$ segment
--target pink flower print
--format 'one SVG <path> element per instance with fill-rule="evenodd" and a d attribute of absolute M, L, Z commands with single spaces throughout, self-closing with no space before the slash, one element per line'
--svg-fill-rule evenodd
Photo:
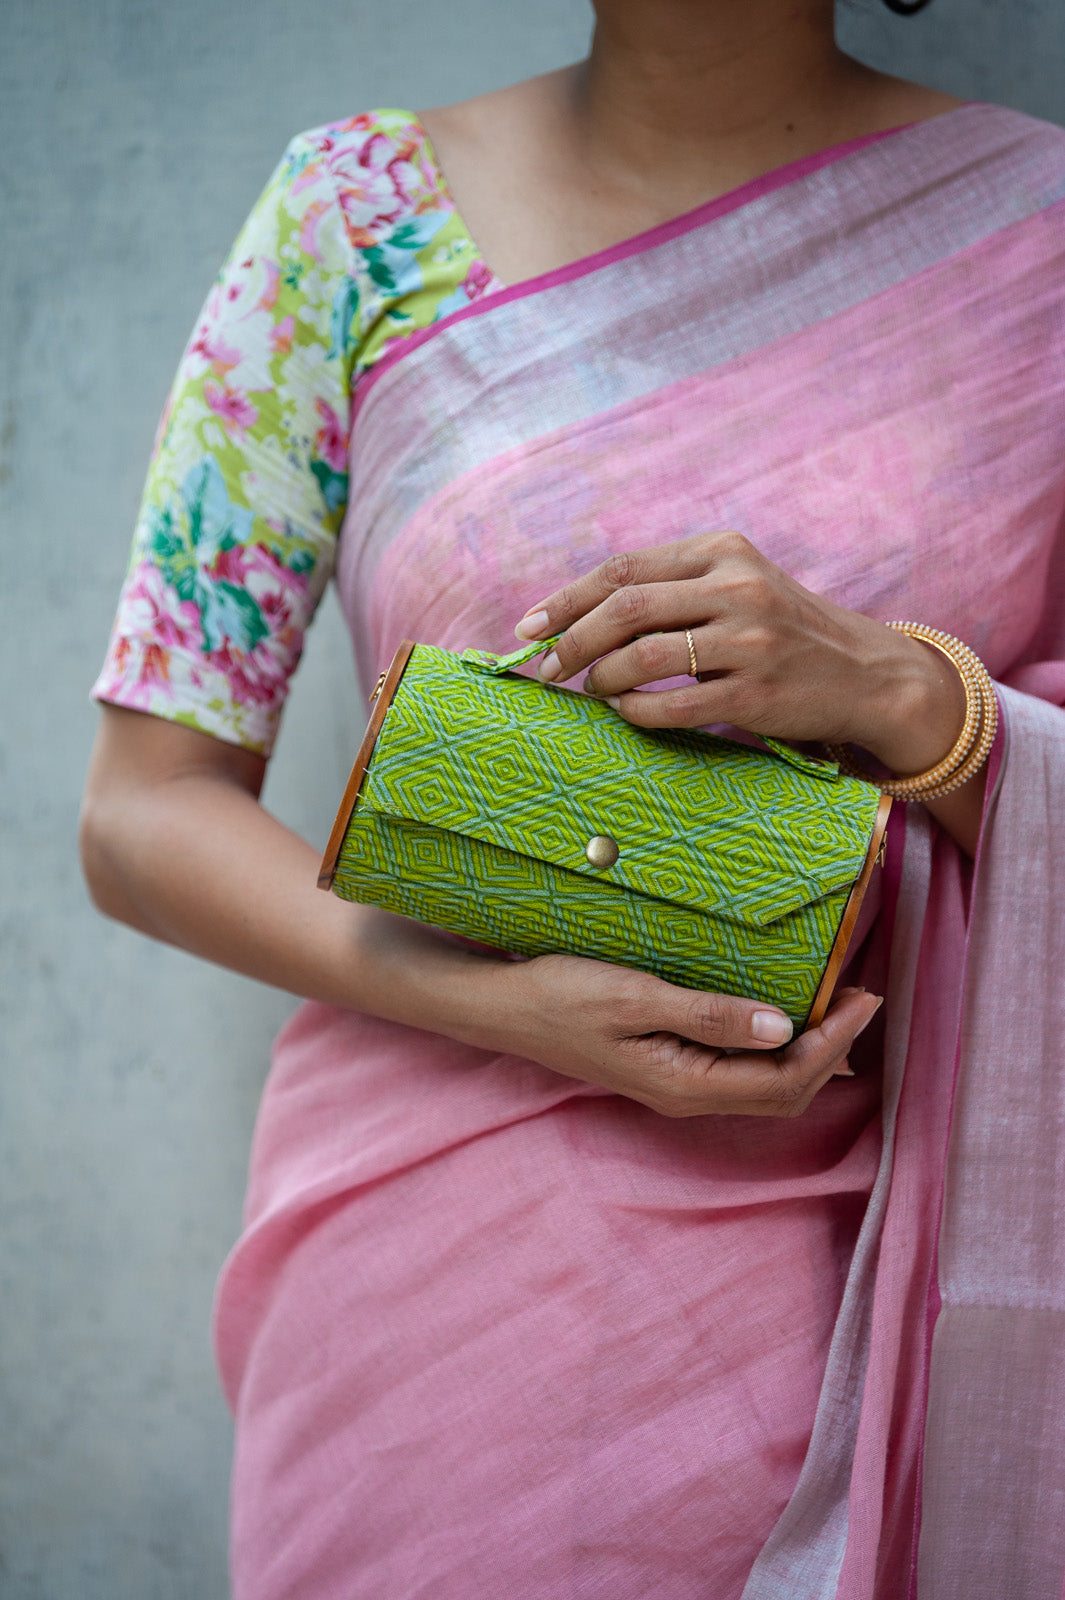
<path fill-rule="evenodd" d="M 297 196 L 306 189 L 315 187 L 321 180 L 322 174 L 322 159 L 316 159 L 310 161 L 291 182 L 290 190 L 291 196 Z"/>
<path fill-rule="evenodd" d="M 246 551 L 240 544 L 217 550 L 207 570 L 211 582 L 227 581 L 238 588 L 243 586 Z"/>
<path fill-rule="evenodd" d="M 120 618 L 123 632 L 133 638 L 146 640 L 168 649 L 177 649 L 187 653 L 199 651 L 202 643 L 200 612 L 194 601 L 183 601 L 152 561 L 143 561 L 124 591 Z"/>
<path fill-rule="evenodd" d="M 161 646 L 153 642 L 144 647 L 141 655 L 135 690 L 143 694 L 145 706 L 150 705 L 154 695 L 160 691 L 170 692 L 169 653 Z"/>
<path fill-rule="evenodd" d="M 212 566 L 212 577 L 217 581 L 225 580 L 242 588 L 255 603 L 268 632 L 251 650 L 242 650 L 229 638 L 207 658 L 223 673 L 237 704 L 275 705 L 283 699 L 289 678 L 299 658 L 308 610 L 306 577 L 288 570 L 265 546 L 254 544 L 220 552 Z"/>
<path fill-rule="evenodd" d="M 245 655 L 234 648 L 229 640 L 218 649 L 211 652 L 207 659 L 215 670 L 225 679 L 228 692 L 237 706 L 254 705 L 268 705 L 280 696 L 276 673 L 262 671 L 255 651 Z"/>
<path fill-rule="evenodd" d="M 173 388 L 165 402 L 152 446 L 152 460 L 157 456 L 168 429 L 174 406 L 175 397 Z"/>
<path fill-rule="evenodd" d="M 271 310 L 276 303 L 280 289 L 280 269 L 276 262 L 263 257 L 261 264 L 266 280 L 265 284 L 254 309 Z"/>
<path fill-rule="evenodd" d="M 441 196 L 439 186 L 435 180 L 428 177 L 424 167 L 424 149 L 417 141 L 409 140 L 397 152 L 388 168 L 397 191 L 405 196 L 410 206 L 417 214 L 440 208 Z M 417 157 L 421 158 L 423 165 L 419 165 Z"/>
<path fill-rule="evenodd" d="M 172 696 L 168 651 L 157 644 L 119 637 L 113 641 L 98 684 L 98 689 L 103 698 L 135 710 L 150 711 L 157 708 L 161 699 L 170 700 Z"/>
<path fill-rule="evenodd" d="M 294 317 L 290 314 L 272 329 L 269 335 L 269 343 L 272 350 L 275 354 L 286 355 L 291 351 L 294 334 Z"/>
<path fill-rule="evenodd" d="M 243 320 L 261 308 L 269 309 L 276 299 L 280 283 L 280 268 L 268 255 L 253 255 L 229 265 L 221 282 L 216 284 L 209 297 L 204 314 L 204 323 L 223 323 L 232 328 L 235 320 Z"/>
<path fill-rule="evenodd" d="M 277 298 L 279 279 L 277 266 L 262 256 L 250 256 L 228 267 L 222 281 L 213 286 L 182 364 L 181 377 L 195 379 L 207 373 L 231 390 L 255 391 L 271 386 L 268 365 L 270 358 L 269 337 L 276 314 L 264 304 Z M 221 395 L 218 382 L 212 391 L 217 400 Z"/>
<path fill-rule="evenodd" d="M 230 388 L 227 384 L 216 382 L 212 377 L 204 381 L 204 397 L 212 410 L 221 417 L 228 431 L 240 436 L 257 421 L 259 413 L 256 407 L 242 391 Z"/>
<path fill-rule="evenodd" d="M 478 258 L 471 263 L 463 284 L 463 288 L 469 301 L 473 301 L 481 297 L 486 291 L 492 280 L 492 274 L 486 263 Z"/>
<path fill-rule="evenodd" d="M 316 138 L 307 140 L 316 157 L 306 164 L 291 184 L 291 194 L 296 195 L 320 182 L 323 161 L 335 148 L 336 140 L 328 132 Z"/>
<path fill-rule="evenodd" d="M 354 132 L 368 131 L 373 128 L 377 119 L 372 113 L 364 112 L 355 115 L 345 121 L 334 125 L 337 132 Z"/>
<path fill-rule="evenodd" d="M 243 583 L 259 606 L 264 616 L 271 624 L 271 633 L 275 634 L 287 628 L 293 621 L 294 612 L 300 612 L 300 627 L 306 603 L 308 580 L 306 574 L 292 571 L 265 545 L 257 543 L 240 547 L 243 558 Z"/>
<path fill-rule="evenodd" d="M 132 645 L 128 638 L 116 632 L 112 636 L 104 668 L 101 678 L 108 693 L 113 693 L 127 675 L 133 651 Z"/>
<path fill-rule="evenodd" d="M 320 398 L 315 399 L 316 408 L 323 424 L 315 438 L 315 455 L 326 462 L 335 473 L 346 473 L 348 464 L 348 442 L 340 419 L 331 406 Z"/>
<path fill-rule="evenodd" d="M 399 141 L 377 131 L 359 149 L 341 148 L 328 161 L 352 243 L 358 248 L 371 247 L 389 233 L 402 216 L 439 207 L 440 197 L 431 169 L 427 175 L 423 142 L 415 136 Z"/>
<path fill-rule="evenodd" d="M 222 378 L 225 373 L 238 365 L 241 359 L 241 352 L 233 346 L 226 343 L 220 332 L 214 328 L 209 320 L 205 320 L 199 327 L 187 353 L 186 367 L 189 372 L 210 371 Z"/>
<path fill-rule="evenodd" d="M 199 610 L 194 602 L 182 601 L 154 564 L 146 561 L 137 568 L 124 592 L 108 657 L 100 682 L 104 695 L 134 709 L 152 710 L 161 697 L 171 698 L 171 653 L 180 652 L 190 661 L 198 661 L 202 638 Z M 190 671 L 194 682 L 199 682 L 195 666 Z"/>
<path fill-rule="evenodd" d="M 321 259 L 318 243 L 318 228 L 323 216 L 329 211 L 329 203 L 324 200 L 314 200 L 307 208 L 302 217 L 299 232 L 299 244 L 304 253 L 316 260 Z"/>
<path fill-rule="evenodd" d="M 391 192 L 400 203 L 400 209 L 409 209 L 414 204 L 418 187 L 418 171 L 411 158 L 417 149 L 416 144 L 409 139 L 399 143 L 378 132 L 365 143 L 360 163 L 379 178 L 387 178 Z"/>

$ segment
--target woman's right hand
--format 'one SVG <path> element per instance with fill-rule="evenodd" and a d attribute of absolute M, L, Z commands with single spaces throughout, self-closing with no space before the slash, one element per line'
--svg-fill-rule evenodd
<path fill-rule="evenodd" d="M 783 1013 L 763 1002 L 678 987 L 647 973 L 570 955 L 546 955 L 521 963 L 510 963 L 491 975 L 491 1019 L 485 1029 L 485 1041 L 566 1075 L 614 1091 L 671 1118 L 719 1114 L 799 1117 L 831 1076 L 847 1073 L 848 1049 L 879 1008 L 879 998 L 862 990 L 842 990 L 821 1023 L 782 1048 L 791 1028 Z"/>
<path fill-rule="evenodd" d="M 529 1058 L 560 1073 L 617 1092 L 671 1117 L 712 1113 L 798 1116 L 829 1077 L 843 1069 L 850 1043 L 876 1010 L 876 998 L 861 991 L 842 994 L 819 1027 L 780 1049 L 778 1039 L 756 1037 L 756 1017 L 787 1020 L 765 1003 L 686 990 L 635 970 L 574 956 L 551 954 L 520 963 L 480 953 L 417 923 L 322 893 L 316 886 L 320 855 L 257 805 L 265 764 L 261 758 L 190 729 L 133 711 L 105 707 L 82 812 L 82 846 L 89 886 L 100 909 L 157 938 L 285 990 L 448 1035 L 482 1048 Z"/>

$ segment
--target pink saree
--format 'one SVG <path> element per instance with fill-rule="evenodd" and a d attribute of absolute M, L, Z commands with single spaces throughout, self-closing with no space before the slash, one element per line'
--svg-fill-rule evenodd
<path fill-rule="evenodd" d="M 877 914 L 849 970 L 887 1002 L 855 1053 L 856 1079 L 832 1081 L 801 1120 L 710 1119 L 676 1122 L 522 1060 L 496 1057 L 372 1017 L 306 1004 L 281 1034 L 256 1131 L 244 1232 L 223 1273 L 216 1308 L 217 1356 L 237 1421 L 232 1566 L 236 1600 L 591 1600 L 1061 1600 L 1065 1573 L 1065 853 L 1057 843 L 1065 818 L 1065 133 L 1008 111 L 975 105 L 784 170 L 609 252 L 481 300 L 412 339 L 360 383 L 337 579 L 365 686 L 405 635 L 451 647 L 511 648 L 513 624 L 531 603 L 613 552 L 710 528 L 736 528 L 809 587 L 874 617 L 920 619 L 965 637 L 998 679 L 1003 715 L 975 869 L 916 807 L 893 825 Z"/>

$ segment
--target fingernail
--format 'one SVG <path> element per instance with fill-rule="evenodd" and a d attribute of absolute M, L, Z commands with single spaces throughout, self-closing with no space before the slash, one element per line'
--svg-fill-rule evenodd
<path fill-rule="evenodd" d="M 765 1011 L 756 1011 L 751 1018 L 751 1036 L 761 1042 L 778 1045 L 784 1043 L 791 1038 L 793 1031 L 792 1023 L 780 1013 Z"/>
<path fill-rule="evenodd" d="M 844 997 L 867 992 L 864 986 L 848 986 L 837 991 L 837 997 Z"/>
<path fill-rule="evenodd" d="M 552 681 L 561 673 L 561 664 L 556 651 L 551 651 L 543 660 L 539 667 L 538 676 L 541 681 Z"/>
<path fill-rule="evenodd" d="M 547 632 L 548 614 L 544 609 L 526 614 L 519 622 L 514 630 L 516 636 L 523 639 L 532 640 Z"/>
<path fill-rule="evenodd" d="M 873 1011 L 859 1029 L 855 1035 L 857 1037 L 868 1027 L 883 1004 L 883 997 L 877 997 Z"/>
<path fill-rule="evenodd" d="M 837 1069 L 833 1074 L 833 1076 L 837 1076 L 853 1078 L 855 1075 L 854 1071 L 849 1066 Z"/>

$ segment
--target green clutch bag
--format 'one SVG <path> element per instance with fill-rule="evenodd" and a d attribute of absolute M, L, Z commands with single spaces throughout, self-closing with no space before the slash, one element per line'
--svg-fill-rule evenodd
<path fill-rule="evenodd" d="M 550 646 L 545 640 L 501 657 L 470 649 L 461 654 L 407 641 L 377 683 L 372 714 L 323 861 L 318 884 L 349 900 L 373 904 L 508 952 L 527 955 L 566 951 L 647 970 L 684 987 L 750 996 L 782 1007 L 797 1028 L 817 1024 L 828 1004 L 882 842 L 891 802 L 872 786 L 772 740 L 766 750 L 696 731 L 649 731 L 635 728 L 594 697 L 543 683 L 514 671 Z"/>

